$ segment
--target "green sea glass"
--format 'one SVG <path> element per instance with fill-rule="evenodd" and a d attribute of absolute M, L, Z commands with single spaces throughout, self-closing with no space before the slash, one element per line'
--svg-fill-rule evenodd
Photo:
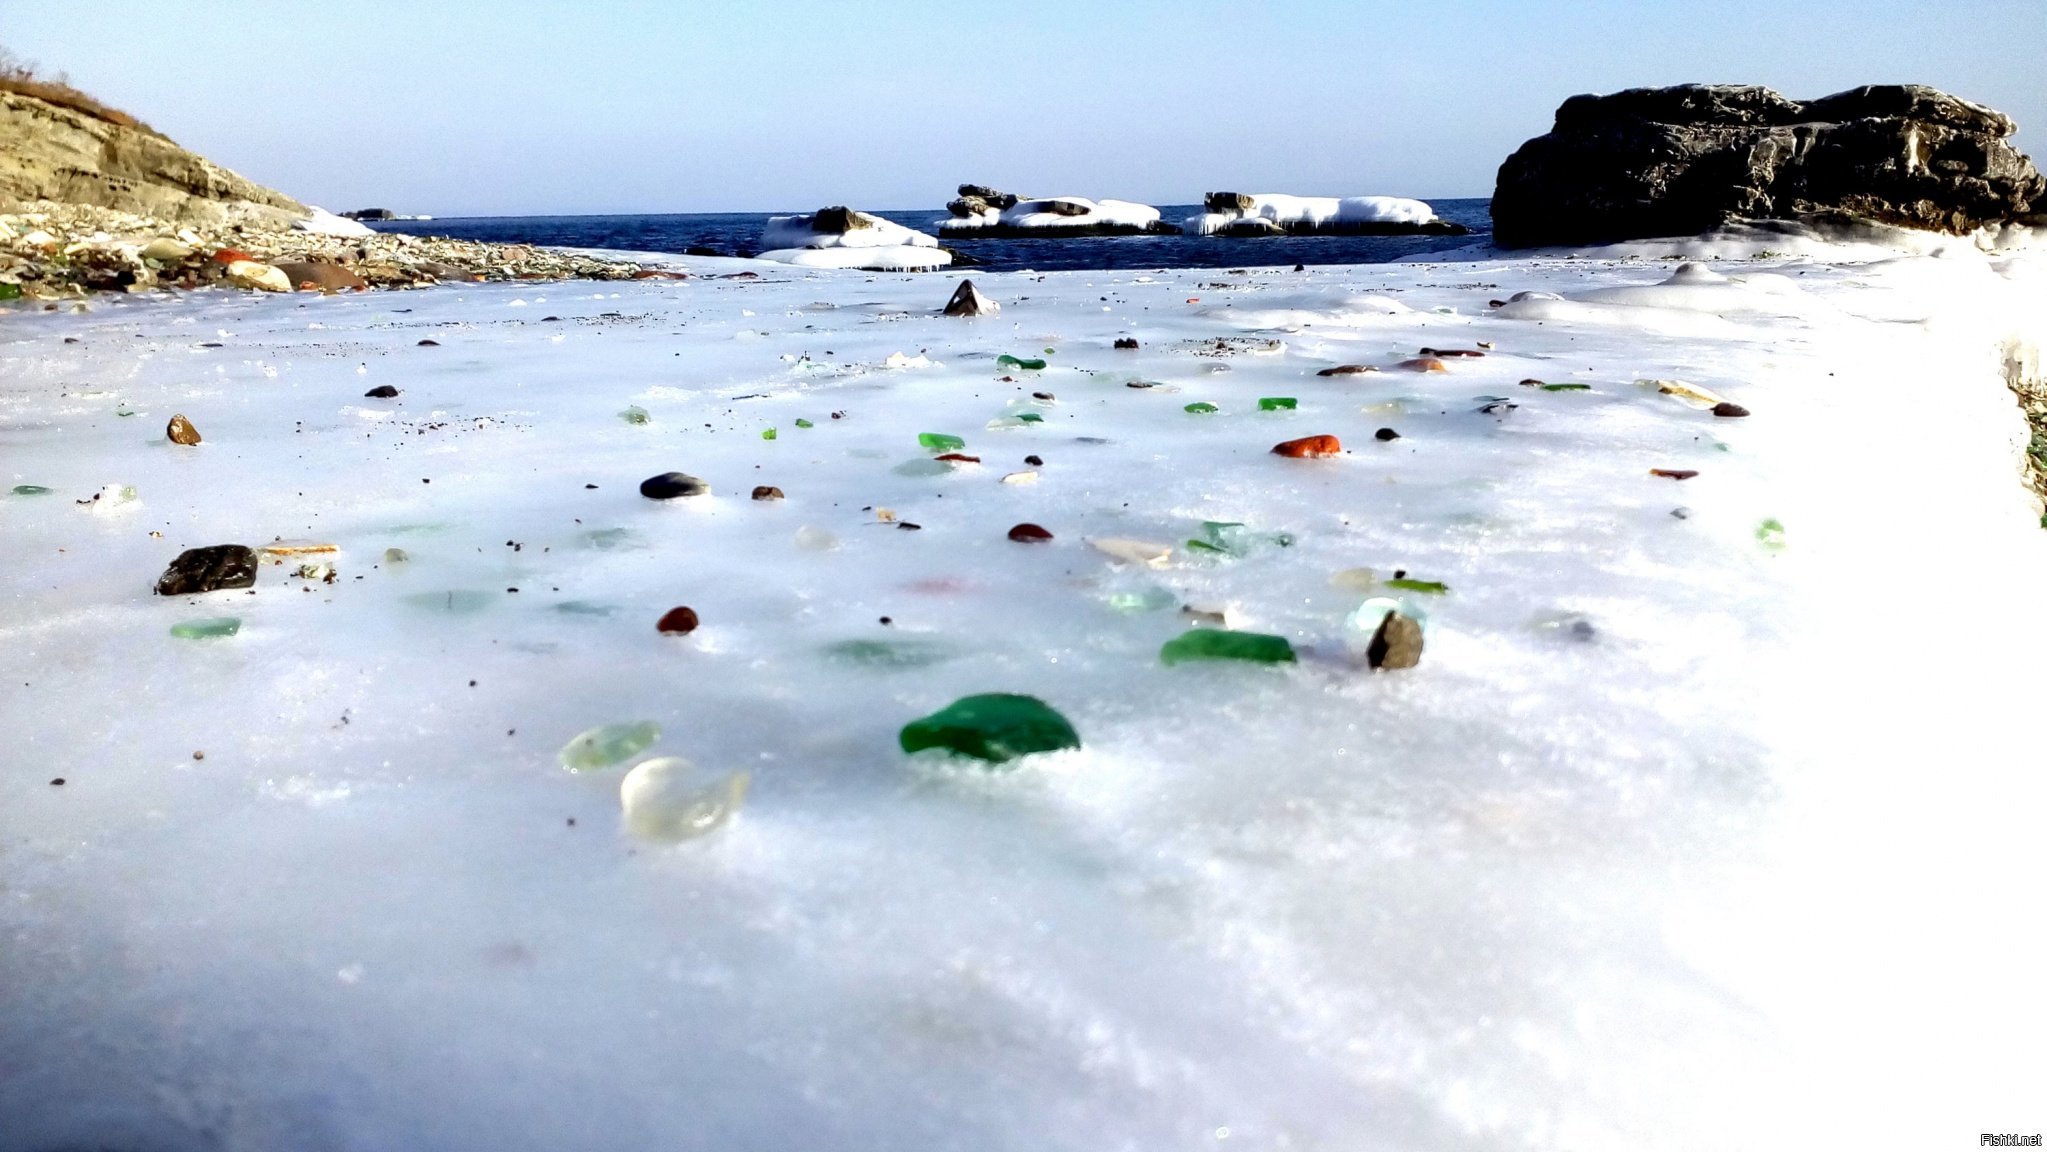
<path fill-rule="evenodd" d="M 1069 721 L 1042 701 L 1027 695 L 999 693 L 966 696 L 937 712 L 910 723 L 901 730 L 899 741 L 905 753 L 935 748 L 998 765 L 1034 753 L 1081 747 L 1081 740 Z"/>
<path fill-rule="evenodd" d="M 1591 391 L 1591 385 L 1579 383 L 1545 383 L 1540 386 L 1542 391 L 1553 392 L 1578 391 Z"/>
<path fill-rule="evenodd" d="M 1260 411 L 1295 410 L 1297 406 L 1297 399 L 1290 397 L 1264 397 L 1259 399 L 1258 406 Z"/>
<path fill-rule="evenodd" d="M 31 484 L 23 484 L 13 487 L 12 492 L 16 496 L 47 495 L 53 490 L 47 487 Z"/>
<path fill-rule="evenodd" d="M 815 426 L 810 420 L 802 418 L 797 418 L 794 422 L 795 427 L 802 429 L 809 429 Z"/>
<path fill-rule="evenodd" d="M 1290 642 L 1282 636 L 1201 628 L 1190 630 L 1167 642 L 1160 650 L 1160 660 L 1170 666 L 1192 661 L 1219 660 L 1236 660 L 1260 663 L 1277 663 L 1294 662 L 1296 657 Z"/>
<path fill-rule="evenodd" d="M 770 427 L 761 431 L 761 438 L 765 441 L 773 441 L 777 439 L 777 428 Z"/>
<path fill-rule="evenodd" d="M 940 452 L 960 451 L 967 445 L 963 438 L 947 434 L 926 432 L 918 434 L 918 443 L 925 449 Z"/>
<path fill-rule="evenodd" d="M 1023 412 L 1016 414 L 1015 419 L 1024 423 L 1043 423 L 1043 417 L 1041 414 L 1034 412 Z"/>
<path fill-rule="evenodd" d="M 1028 358 L 1020 358 L 1006 353 L 997 358 L 997 366 L 1002 367 L 1013 367 L 1025 370 L 1043 370 L 1046 366 L 1046 362 L 1042 359 Z"/>
<path fill-rule="evenodd" d="M 1437 595 L 1445 594 L 1450 591 L 1449 586 L 1443 582 L 1419 580 L 1408 578 L 1396 578 L 1385 581 L 1386 586 L 1413 592 Z"/>
<path fill-rule="evenodd" d="M 644 425 L 650 423 L 651 418 L 649 413 L 644 409 L 638 406 L 629 406 L 618 414 L 627 423 L 637 425 Z"/>
<path fill-rule="evenodd" d="M 934 641 L 915 639 L 878 640 L 874 639 L 851 639 L 826 645 L 822 652 L 831 661 L 860 667 L 901 669 L 929 666 L 951 659 L 953 654 L 948 648 Z"/>
<path fill-rule="evenodd" d="M 1220 410 L 1216 405 L 1205 402 L 1194 402 L 1184 406 L 1184 412 L 1200 414 L 1214 413 Z"/>
<path fill-rule="evenodd" d="M 0 283 L 0 301 L 9 301 L 21 299 L 23 294 L 20 285 L 16 283 Z"/>
<path fill-rule="evenodd" d="M 1763 547 L 1775 550 L 1783 548 L 1786 542 L 1786 531 L 1781 522 L 1774 518 L 1769 518 L 1762 521 L 1755 530 L 1755 538 Z"/>
<path fill-rule="evenodd" d="M 560 750 L 559 759 L 564 768 L 573 772 L 591 771 L 617 764 L 638 754 L 654 744 L 660 737 L 660 728 L 650 720 L 634 723 L 609 724 L 592 728 L 576 736 Z"/>
<path fill-rule="evenodd" d="M 241 619 L 233 617 L 216 617 L 182 621 L 173 625 L 170 630 L 172 636 L 184 639 L 200 639 L 232 636 L 238 633 L 241 626 Z"/>

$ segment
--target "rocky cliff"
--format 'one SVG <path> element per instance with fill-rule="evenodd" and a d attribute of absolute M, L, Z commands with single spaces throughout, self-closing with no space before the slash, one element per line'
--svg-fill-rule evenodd
<path fill-rule="evenodd" d="M 0 91 L 0 210 L 46 201 L 102 207 L 176 223 L 210 227 L 237 224 L 281 229 L 310 215 L 307 206 L 208 161 L 143 128 L 119 124 L 28 95 Z"/>
<path fill-rule="evenodd" d="M 2009 220 L 2030 220 L 2047 206 L 2047 185 L 2031 161 L 2008 142 L 2017 126 L 2004 114 L 1921 85 L 1866 86 L 1804 103 L 1759 86 L 1687 85 L 1573 97 L 1558 108 L 1552 131 L 1527 142 L 1501 165 L 1492 204 L 1495 242 L 1503 247 L 1592 244 L 1653 237 L 1695 235 L 1740 220 L 1783 219 L 1819 224 L 1864 222 L 1960 234 Z"/>

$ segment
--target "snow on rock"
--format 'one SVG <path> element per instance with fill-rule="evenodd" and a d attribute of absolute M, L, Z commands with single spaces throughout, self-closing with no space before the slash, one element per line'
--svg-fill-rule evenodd
<path fill-rule="evenodd" d="M 961 196 L 947 205 L 951 215 L 936 222 L 941 236 L 957 239 L 1004 237 L 1162 234 L 1178 230 L 1162 221 L 1160 211 L 1148 205 L 1114 199 L 1094 200 L 1076 196 L 1018 197 L 976 185 L 961 185 Z"/>
<path fill-rule="evenodd" d="M 892 271 L 933 270 L 951 265 L 952 256 L 938 247 L 937 239 L 879 216 L 842 207 L 829 207 L 808 215 L 770 217 L 760 240 L 764 249 L 757 259 L 808 267 Z"/>
<path fill-rule="evenodd" d="M 1314 233 L 1387 234 L 1423 232 L 1453 235 L 1465 233 L 1466 228 L 1438 219 L 1430 205 L 1420 200 L 1381 196 L 1344 198 L 1220 192 L 1208 194 L 1204 200 L 1205 212 L 1186 218 L 1182 230 L 1201 235 L 1249 236 Z"/>
<path fill-rule="evenodd" d="M 374 235 L 376 231 L 358 219 L 337 215 L 317 206 L 309 206 L 310 216 L 296 220 L 293 226 L 300 231 L 333 236 L 352 237 Z"/>
<path fill-rule="evenodd" d="M 1650 260 L 1525 259 L 1250 272 L 1218 299 L 1211 270 L 976 275 L 1006 309 L 995 324 L 943 317 L 929 279 L 794 268 L 739 281 L 457 284 L 398 294 L 99 296 L 87 312 L 14 312 L 1 354 L 0 865 L 0 1149 L 559 1148 L 1314 1149 L 1933 1147 L 2038 1104 L 2047 1000 L 2024 935 L 2047 808 L 2036 733 L 2047 538 L 2019 469 L 2029 432 L 2004 380 L 2047 336 L 2038 254 L 1768 257 L 1678 273 Z M 900 752 L 902 728 L 969 693 L 1035 696 L 1070 721 L 1082 746 L 990 768 Z M 158 597 L 151 582 L 189 548 L 317 540 L 319 578 L 262 551 L 252 587 Z M 1199 622 L 1283 639 L 1293 663 L 1163 662 L 1161 650 Z M 614 724 L 646 735 L 629 757 L 564 772 L 564 746 Z M 140 423 L 179 411 L 207 431 L 201 448 L 172 448 Z M 1638 381 L 1679 381 L 1753 413 L 1727 420 Z M 635 485 L 680 469 L 713 494 L 659 503 Z M 1282 341 L 1244 332 L 1239 312 L 1312 317 Z M 1423 357 L 1442 372 L 1316 373 Z M 656 627 L 681 602 L 705 621 L 685 638 Z M 1270 449 L 1323 436 L 1336 454 L 1292 459 Z M 365 374 L 398 392 L 359 419 Z M 900 351 L 915 371 L 793 371 L 883 364 Z"/>

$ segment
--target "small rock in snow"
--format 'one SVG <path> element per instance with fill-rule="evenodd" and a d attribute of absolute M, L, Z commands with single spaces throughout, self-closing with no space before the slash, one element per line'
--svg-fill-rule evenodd
<path fill-rule="evenodd" d="M 1432 357 L 1420 357 L 1403 361 L 1397 366 L 1405 370 L 1424 373 L 1442 373 L 1448 371 L 1447 365 L 1440 359 Z"/>
<path fill-rule="evenodd" d="M 686 634 L 695 630 L 699 624 L 699 617 L 693 609 L 687 606 L 678 606 L 665 613 L 657 623 L 657 631 L 667 634 Z"/>
<path fill-rule="evenodd" d="M 1039 525 L 1027 522 L 1017 524 L 1008 531 L 1008 538 L 1013 541 L 1022 542 L 1041 542 L 1053 540 L 1053 534 Z"/>
<path fill-rule="evenodd" d="M 386 384 L 372 388 L 363 395 L 367 398 L 396 398 L 399 394 L 399 390 L 392 385 Z"/>
<path fill-rule="evenodd" d="M 1343 449 L 1337 436 L 1324 434 L 1300 438 L 1279 443 L 1270 450 L 1274 454 L 1294 458 L 1309 458 L 1330 456 L 1340 454 Z"/>
<path fill-rule="evenodd" d="M 710 493 L 710 487 L 705 481 L 681 472 L 668 472 L 644 480 L 640 486 L 640 493 L 649 499 L 662 500 L 703 495 Z"/>
<path fill-rule="evenodd" d="M 1714 406 L 1711 410 L 1712 414 L 1717 417 L 1735 418 L 1746 417 L 1750 415 L 1749 410 L 1742 406 L 1729 401 L 1722 401 Z"/>
<path fill-rule="evenodd" d="M 1388 427 L 1381 427 L 1374 434 L 1376 440 L 1384 442 L 1395 440 L 1401 438 L 1399 433 L 1395 429 Z"/>
<path fill-rule="evenodd" d="M 784 499 L 784 493 L 779 487 L 764 485 L 754 487 L 752 491 L 751 498 L 756 501 L 768 501 Z"/>
<path fill-rule="evenodd" d="M 943 310 L 943 314 L 949 316 L 967 317 L 999 314 L 1000 307 L 974 286 L 971 280 L 962 280 Z"/>
<path fill-rule="evenodd" d="M 1115 348 L 1121 350 L 1137 350 L 1139 347 L 1139 342 L 1134 338 L 1129 338 L 1117 338 L 1114 343 Z"/>
<path fill-rule="evenodd" d="M 1423 646 L 1422 628 L 1418 622 L 1397 612 L 1388 612 L 1367 647 L 1367 659 L 1374 669 L 1402 669 L 1418 666 Z"/>
<path fill-rule="evenodd" d="M 158 595 L 171 596 L 250 587 L 256 583 L 258 563 L 255 552 L 245 545 L 229 544 L 186 550 L 166 568 L 154 588 Z"/>
<path fill-rule="evenodd" d="M 1373 366 L 1357 364 L 1344 364 L 1318 371 L 1317 376 L 1328 377 L 1372 373 L 1376 373 L 1380 370 Z"/>
<path fill-rule="evenodd" d="M 189 420 L 182 414 L 175 414 L 167 424 L 166 436 L 172 443 L 189 446 L 201 443 L 201 436 Z"/>

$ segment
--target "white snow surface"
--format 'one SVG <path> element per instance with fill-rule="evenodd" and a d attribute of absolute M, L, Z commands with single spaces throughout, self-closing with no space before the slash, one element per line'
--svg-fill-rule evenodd
<path fill-rule="evenodd" d="M 932 246 L 892 245 L 809 248 L 784 248 L 761 252 L 756 259 L 777 263 L 817 268 L 881 271 L 925 271 L 948 267 L 952 262 L 952 254 Z"/>
<path fill-rule="evenodd" d="M 1159 210 L 1152 206 L 1114 199 L 1093 200 L 1075 196 L 1054 196 L 1022 199 L 1006 210 L 982 212 L 971 217 L 945 217 L 936 222 L 940 232 L 973 230 L 977 228 L 1000 226 L 1016 228 L 1057 230 L 1097 225 L 1119 225 L 1143 228 L 1158 222 L 1162 216 Z M 1081 206 L 1086 211 L 1079 215 L 1068 215 L 1044 210 L 1044 203 L 1051 199 Z"/>
<path fill-rule="evenodd" d="M 336 236 L 365 236 L 375 234 L 375 230 L 361 221 L 337 215 L 317 206 L 309 206 L 312 214 L 307 218 L 295 221 L 294 225 L 298 230 Z"/>
<path fill-rule="evenodd" d="M 1249 212 L 1200 213 L 1187 217 L 1182 226 L 1187 231 L 1204 235 L 1212 234 L 1240 220 L 1259 219 L 1282 225 L 1307 224 L 1322 226 L 1335 224 L 1375 222 L 1425 224 L 1437 218 L 1427 202 L 1409 198 L 1378 196 L 1350 197 L 1309 197 L 1270 193 L 1251 194 L 1255 205 Z"/>
<path fill-rule="evenodd" d="M 2036 725 L 2047 537 L 2018 469 L 2026 433 L 2002 365 L 2037 365 L 2044 291 L 2036 257 L 1949 249 L 1940 255 L 1811 253 L 1682 271 L 1659 261 L 1527 258 L 1285 271 L 1082 272 L 975 275 L 1000 317 L 945 319 L 945 279 L 767 267 L 760 279 L 481 285 L 289 299 L 214 290 L 0 314 L 0 468 L 49 495 L 0 495 L 0 1151 L 62 1149 L 1680 1149 L 1954 1146 L 2037 1119 L 2047 1013 L 2033 931 L 2044 795 Z M 556 752 L 591 726 L 642 720 L 707 780 L 751 773 L 743 811 L 699 840 L 637 843 L 621 827 L 618 768 L 571 775 Z M 897 730 L 964 693 L 1035 693 L 1073 720 L 1085 747 L 996 770 L 901 754 Z M 254 592 L 153 597 L 155 576 L 184 548 L 282 538 L 337 544 L 331 585 L 266 564 Z M 1295 642 L 1296 666 L 1161 665 L 1187 604 Z M 1370 596 L 1404 597 L 1428 618 L 1420 668 L 1370 674 L 1344 621 Z M 1206 521 L 1242 521 L 1263 543 L 1236 559 L 1186 549 Z M 1672 379 L 1728 396 L 1754 415 L 1721 420 L 1636 381 Z M 657 504 L 635 486 L 671 469 L 708 479 L 713 495 Z M 1172 544 L 1164 567 L 1119 566 L 1088 539 Z M 1326 432 L 1348 451 L 1321 461 L 1272 456 L 1275 441 Z M 841 663 L 830 644 L 898 642 L 902 667 Z M 982 464 L 938 464 L 916 436 L 955 433 Z M 1426 376 L 1396 368 L 1424 347 L 1475 349 Z M 233 615 L 237 636 L 180 640 L 174 623 Z M 1436 597 L 1384 587 L 1395 571 L 1450 586 Z M 681 603 L 703 619 L 687 637 L 653 628 Z M 173 412 L 199 427 L 199 447 L 163 440 Z M 1020 520 L 1052 530 L 1048 545 L 1006 539 Z"/>

